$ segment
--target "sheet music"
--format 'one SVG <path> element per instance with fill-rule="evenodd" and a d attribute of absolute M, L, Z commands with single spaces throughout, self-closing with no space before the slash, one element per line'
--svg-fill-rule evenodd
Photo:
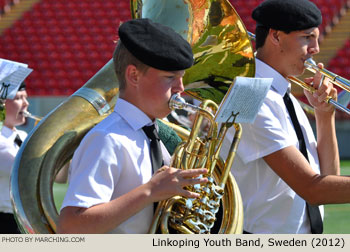
<path fill-rule="evenodd" d="M 0 59 L 0 99 L 13 99 L 15 96 L 19 87 L 24 80 L 33 70 L 29 68 L 27 64 L 17 62 L 3 59 Z"/>
<path fill-rule="evenodd" d="M 267 93 L 272 83 L 273 78 L 258 78 L 240 77 L 236 77 L 228 92 L 226 94 L 221 104 L 215 117 L 216 122 L 220 123 L 225 122 L 230 118 L 232 114 L 238 114 L 235 121 L 237 123 L 253 123 Z M 228 121 L 232 121 L 232 117 L 231 119 Z"/>

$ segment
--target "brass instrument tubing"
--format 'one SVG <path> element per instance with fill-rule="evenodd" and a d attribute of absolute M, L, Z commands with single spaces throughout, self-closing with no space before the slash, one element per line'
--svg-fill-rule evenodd
<path fill-rule="evenodd" d="M 312 58 L 308 58 L 304 63 L 308 70 L 314 73 L 317 71 L 319 72 L 328 78 L 329 78 L 332 83 L 336 85 L 349 92 L 350 92 L 350 81 L 328 70 L 323 68 L 322 69 L 317 66 L 315 62 Z"/>
<path fill-rule="evenodd" d="M 227 160 L 226 160 L 224 169 L 224 173 L 221 178 L 220 182 L 218 185 L 223 188 L 224 188 L 225 184 L 230 172 L 230 169 L 227 169 L 227 167 L 231 167 L 233 163 L 238 146 L 239 143 L 241 138 L 242 133 L 242 129 L 241 124 L 237 123 L 234 124 L 235 129 L 235 133 L 234 138 L 231 144 L 230 148 L 229 153 L 232 153 Z"/>
<path fill-rule="evenodd" d="M 148 233 L 156 234 L 154 233 L 156 233 L 159 226 L 158 220 L 159 220 L 163 213 L 164 206 L 166 202 L 167 201 L 163 201 L 165 200 L 158 202 L 158 204 L 153 217 L 152 223 L 158 223 L 158 225 L 151 225 L 148 231 Z"/>
<path fill-rule="evenodd" d="M 316 90 L 315 88 L 298 79 L 294 77 L 291 76 L 287 78 L 294 83 L 307 90 L 313 94 Z M 349 109 L 341 104 L 337 102 L 329 96 L 327 96 L 325 100 L 325 102 L 329 103 L 336 107 L 338 109 L 348 114 L 350 114 L 350 109 Z"/>
<path fill-rule="evenodd" d="M 228 127 L 228 123 L 224 123 L 223 125 L 222 123 L 216 142 L 219 143 L 216 150 L 215 149 L 215 154 L 211 156 L 212 160 L 212 161 L 209 167 L 210 167 L 210 171 L 214 171 L 216 165 L 219 158 L 219 156 L 223 142 L 222 140 L 225 136 L 228 130 L 231 126 Z M 220 185 L 224 186 L 226 182 L 227 178 L 224 178 L 225 182 L 223 185 L 222 183 L 223 179 L 220 183 Z M 228 174 L 227 175 L 228 177 Z"/>

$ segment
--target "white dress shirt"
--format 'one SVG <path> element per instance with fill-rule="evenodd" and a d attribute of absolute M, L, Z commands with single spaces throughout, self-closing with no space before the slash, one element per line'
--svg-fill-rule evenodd
<path fill-rule="evenodd" d="M 12 207 L 10 199 L 10 191 L 9 193 L 10 185 L 10 177 L 12 169 L 13 164 L 17 153 L 20 147 L 14 142 L 17 134 L 18 134 L 23 142 L 27 135 L 26 131 L 18 130 L 13 131 L 9 128 L 3 125 L 0 132 L 0 212 L 7 213 L 13 213 Z"/>
<path fill-rule="evenodd" d="M 97 204 L 108 202 L 126 193 L 139 186 L 148 182 L 152 176 L 152 168 L 150 156 L 150 141 L 141 128 L 153 122 L 137 107 L 120 98 L 117 101 L 114 112 L 95 127 L 86 135 L 77 149 L 72 159 L 69 186 L 62 207 L 73 206 L 88 208 Z M 111 233 L 147 233 L 153 217 L 153 204 L 151 204 L 115 228 Z M 165 164 L 169 165 L 170 155 L 166 150 L 164 145 L 161 141 L 161 145 Z"/>
<path fill-rule="evenodd" d="M 296 146 L 299 150 L 299 143 L 294 128 L 283 99 L 290 83 L 271 67 L 256 58 L 256 77 L 264 78 L 274 78 L 271 88 L 268 92 L 264 101 L 253 124 L 242 124 L 243 132 L 234 163 L 231 170 L 237 182 L 241 192 L 244 208 L 244 230 L 253 233 L 311 233 L 305 205 L 305 201 L 292 190 L 264 161 L 263 157 L 289 146 Z M 319 163 L 316 142 L 312 129 L 307 118 L 300 105 L 297 101 L 294 96 L 290 95 L 294 105 L 298 119 L 302 129 L 305 141 L 311 167 L 319 174 Z M 232 139 L 234 131 L 232 129 L 226 139 L 224 149 L 227 149 L 230 143 L 227 139 Z M 323 207 L 320 207 L 322 217 L 323 215 Z"/>

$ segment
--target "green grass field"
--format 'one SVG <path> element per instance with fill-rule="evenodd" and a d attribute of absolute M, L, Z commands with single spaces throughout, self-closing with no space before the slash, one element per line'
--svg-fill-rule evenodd
<path fill-rule="evenodd" d="M 350 204 L 334 204 L 330 205 L 325 205 L 324 231 L 325 234 L 350 234 Z M 341 174 L 344 175 L 350 175 L 350 161 L 342 161 L 341 164 Z"/>
<path fill-rule="evenodd" d="M 333 205 L 325 205 L 324 231 L 325 234 L 350 234 L 350 204 L 335 204 Z M 67 185 L 63 184 L 55 184 L 53 189 L 54 191 L 54 197 L 57 208 L 59 209 L 63 199 L 66 189 Z M 341 171 L 342 175 L 350 175 L 350 161 L 341 161 Z"/>

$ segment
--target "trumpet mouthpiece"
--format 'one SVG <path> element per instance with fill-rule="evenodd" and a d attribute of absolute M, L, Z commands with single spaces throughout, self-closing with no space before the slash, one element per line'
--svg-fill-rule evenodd
<path fill-rule="evenodd" d="M 306 60 L 305 59 L 304 65 L 305 67 L 313 69 L 314 68 L 318 68 L 316 63 L 311 57 L 309 58 Z"/>
<path fill-rule="evenodd" d="M 190 112 L 194 112 L 194 113 L 198 111 L 199 109 L 200 108 L 196 106 L 186 102 L 184 98 L 183 98 L 178 94 L 173 94 L 169 101 L 169 107 L 171 110 L 178 109 L 182 109 Z"/>
<path fill-rule="evenodd" d="M 312 64 L 312 65 L 316 65 L 316 63 L 311 57 L 307 59 L 306 62 Z"/>
<path fill-rule="evenodd" d="M 25 111 L 20 112 L 24 115 L 23 116 L 34 119 L 35 120 L 39 121 L 42 119 L 38 117 L 31 114 L 30 112 L 26 111 Z"/>

